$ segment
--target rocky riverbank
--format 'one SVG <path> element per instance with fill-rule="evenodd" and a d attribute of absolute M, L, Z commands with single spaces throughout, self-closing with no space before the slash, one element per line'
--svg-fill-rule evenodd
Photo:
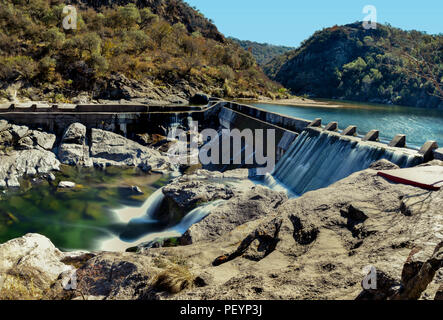
<path fill-rule="evenodd" d="M 189 245 L 157 248 L 140 248 L 137 253 L 80 252 L 62 253 L 45 237 L 33 234 L 12 240 L 0 246 L 0 276 L 2 288 L 0 298 L 77 299 L 437 299 L 442 297 L 443 272 L 443 217 L 441 213 L 443 202 L 443 191 L 426 191 L 416 187 L 392 183 L 377 175 L 377 170 L 396 167 L 383 159 L 368 169 L 354 174 L 327 188 L 309 192 L 296 199 L 287 199 L 286 195 L 259 185 L 248 189 L 235 188 L 235 183 L 227 187 L 214 183 L 245 177 L 245 171 L 239 170 L 216 177 L 203 170 L 195 172 L 192 180 L 181 176 L 165 189 L 165 196 L 178 207 L 191 208 L 202 202 L 218 199 L 225 200 L 203 220 L 192 227 L 183 238 Z M 362 284 L 367 266 L 374 266 L 377 272 L 377 289 L 363 290 Z M 443 165 L 441 161 L 433 161 L 432 165 Z"/>
<path fill-rule="evenodd" d="M 50 180 L 54 179 L 50 171 L 59 171 L 61 163 L 71 165 L 89 167 L 93 166 L 98 167 L 115 166 L 124 167 L 136 167 L 146 172 L 159 172 L 164 173 L 177 170 L 171 163 L 166 155 L 160 151 L 140 144 L 115 133 L 98 129 L 92 129 L 89 135 L 85 126 L 79 123 L 74 123 L 67 128 L 63 136 L 59 139 L 53 134 L 47 133 L 40 130 L 32 130 L 25 126 L 21 126 L 9 123 L 5 120 L 0 120 L 0 188 L 15 188 L 20 187 L 20 179 L 24 177 L 41 177 Z M 60 141 L 59 145 L 55 141 Z"/>

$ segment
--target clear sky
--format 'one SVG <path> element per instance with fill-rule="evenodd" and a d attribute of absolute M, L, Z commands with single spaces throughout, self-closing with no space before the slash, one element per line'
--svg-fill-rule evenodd
<path fill-rule="evenodd" d="M 184 0 L 189 4 L 196 7 L 208 18 L 212 19 L 220 31 L 227 36 L 232 36 L 240 39 L 282 45 L 297 46 L 316 31 L 336 24 L 340 25 L 362 20 L 366 15 L 362 13 L 364 5 L 374 5 L 377 10 L 378 22 L 383 23 L 388 22 L 393 26 L 408 30 L 414 29 L 433 34 L 443 33 L 443 0 Z"/>

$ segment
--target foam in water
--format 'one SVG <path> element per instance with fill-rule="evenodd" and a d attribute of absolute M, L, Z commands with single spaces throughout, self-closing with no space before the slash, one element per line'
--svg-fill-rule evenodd
<path fill-rule="evenodd" d="M 417 164 L 417 157 L 400 152 L 396 152 L 389 149 L 366 143 L 360 143 L 346 139 L 342 139 L 338 136 L 327 132 L 323 132 L 319 133 L 308 130 L 302 133 L 295 141 L 279 162 L 276 167 L 272 175 L 276 181 L 272 181 L 274 185 L 280 183 L 287 187 L 297 195 L 301 195 L 308 191 L 314 190 L 328 186 L 335 182 L 344 178 L 355 172 L 363 170 L 367 168 L 374 162 L 383 158 L 395 163 L 401 167 L 409 167 Z"/>
<path fill-rule="evenodd" d="M 109 251 L 124 251 L 128 248 L 136 245 L 137 244 L 146 243 L 158 239 L 162 239 L 182 236 L 192 225 L 199 222 L 211 213 L 211 211 L 222 203 L 227 200 L 218 200 L 201 206 L 191 211 L 176 225 L 163 231 L 150 233 L 142 237 L 135 242 L 122 240 L 120 237 L 116 236 L 101 242 L 100 246 L 100 250 Z M 150 216 L 146 216 L 145 218 L 153 222 L 156 220 L 151 220 L 152 214 L 156 211 L 149 209 Z M 144 218 L 140 217 L 135 219 L 136 221 Z M 158 205 L 156 209 L 158 209 Z"/>
<path fill-rule="evenodd" d="M 213 209 L 214 209 L 226 200 L 216 200 L 216 201 L 206 204 L 195 209 L 190 212 L 183 218 L 179 224 L 171 228 L 171 231 L 176 231 L 181 235 L 185 233 L 191 226 L 199 222 L 209 215 Z"/>
<path fill-rule="evenodd" d="M 141 218 L 146 216 L 148 217 L 152 217 L 154 213 L 158 210 L 164 198 L 164 195 L 161 187 L 151 195 L 149 197 L 144 203 L 141 207 L 136 207 L 126 206 L 122 208 L 113 210 L 119 222 L 128 223 L 133 219 L 137 218 Z"/>

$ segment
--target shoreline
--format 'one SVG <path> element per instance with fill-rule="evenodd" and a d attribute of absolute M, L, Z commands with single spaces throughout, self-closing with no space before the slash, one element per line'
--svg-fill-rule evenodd
<path fill-rule="evenodd" d="M 265 99 L 247 100 L 239 99 L 241 102 L 241 100 L 246 101 L 252 101 L 255 103 L 271 104 L 278 105 L 295 106 L 308 107 L 331 108 L 339 108 L 343 107 L 343 105 L 335 104 L 331 104 L 323 102 L 316 101 L 308 98 L 304 98 L 296 97 L 294 98 L 287 99 L 269 100 Z"/>

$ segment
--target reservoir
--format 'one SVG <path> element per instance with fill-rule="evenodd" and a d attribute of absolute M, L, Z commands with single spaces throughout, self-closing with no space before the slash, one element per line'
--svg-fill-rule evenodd
<path fill-rule="evenodd" d="M 321 117 L 323 126 L 333 121 L 338 122 L 339 128 L 344 129 L 350 125 L 354 125 L 358 127 L 358 134 L 363 135 L 371 130 L 375 129 L 380 131 L 380 139 L 384 142 L 389 142 L 396 134 L 405 134 L 407 138 L 407 146 L 412 148 L 419 149 L 427 140 L 434 140 L 438 142 L 439 146 L 443 146 L 443 110 L 429 109 L 387 105 L 364 104 L 353 102 L 345 102 L 339 101 L 323 100 L 320 102 L 334 105 L 334 107 L 316 107 L 278 105 L 259 103 L 248 103 L 254 106 L 272 112 L 310 120 Z"/>

